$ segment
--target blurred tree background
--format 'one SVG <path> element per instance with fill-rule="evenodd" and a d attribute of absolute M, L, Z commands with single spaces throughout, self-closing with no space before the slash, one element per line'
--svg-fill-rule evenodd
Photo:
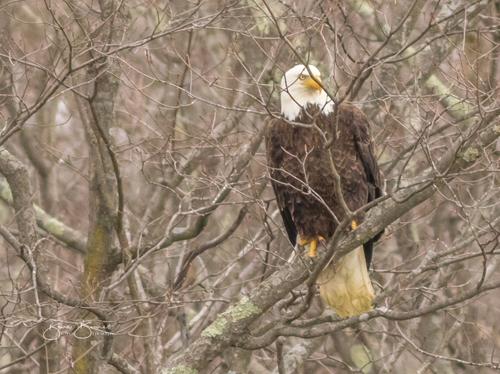
<path fill-rule="evenodd" d="M 0 1 L 0 174 L 1 271 L 0 282 L 0 373 L 229 373 L 487 373 L 499 371 L 499 247 L 499 102 L 500 0 L 335 0 L 133 1 L 118 0 L 76 1 L 72 0 Z M 306 280 L 316 264 L 302 255 L 287 263 L 293 250 L 284 232 L 268 177 L 263 140 L 269 118 L 280 116 L 280 81 L 283 73 L 303 60 L 318 67 L 331 98 L 356 104 L 370 117 L 379 163 L 386 179 L 386 195 L 359 229 L 360 236 L 344 234 L 337 256 L 370 237 L 370 227 L 387 228 L 375 249 L 371 276 L 377 296 L 372 313 L 340 321 L 317 295 L 309 304 Z"/>

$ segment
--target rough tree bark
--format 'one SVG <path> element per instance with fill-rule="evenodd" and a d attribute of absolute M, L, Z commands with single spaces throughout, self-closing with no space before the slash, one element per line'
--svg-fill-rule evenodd
<path fill-rule="evenodd" d="M 113 164 L 110 129 L 114 127 L 114 112 L 115 100 L 119 86 L 120 68 L 116 57 L 107 57 L 89 67 L 87 77 L 90 86 L 88 99 L 83 104 L 81 114 L 85 116 L 86 132 L 90 147 L 91 173 L 89 204 L 90 206 L 89 229 L 80 294 L 87 302 L 99 302 L 103 287 L 110 282 L 111 277 L 118 264 L 116 260 L 114 243 L 117 222 L 118 194 L 117 186 L 119 175 Z M 86 339 L 75 338 L 72 355 L 73 367 L 76 373 L 105 373 L 111 356 L 111 347 L 112 335 L 97 335 Z M 105 48 L 121 43 L 128 20 L 128 11 L 126 3 L 103 0 L 98 2 L 102 13 L 101 18 L 103 22 L 101 40 Z M 82 318 L 93 319 L 93 315 L 82 315 Z M 106 51 L 92 51 L 97 54 Z M 109 331 L 111 326 L 104 326 Z"/>

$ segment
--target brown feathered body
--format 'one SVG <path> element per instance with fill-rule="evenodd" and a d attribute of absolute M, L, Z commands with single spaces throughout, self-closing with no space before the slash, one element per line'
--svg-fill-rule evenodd
<path fill-rule="evenodd" d="M 312 104 L 302 109 L 298 117 L 291 122 L 307 125 L 315 124 L 324 134 L 328 140 L 334 139 L 333 143 L 325 150 L 325 139 L 319 131 L 311 126 L 303 126 L 278 119 L 272 120 L 266 142 L 268 162 L 272 183 L 286 230 L 292 245 L 296 244 L 298 235 L 301 239 L 310 239 L 320 236 L 326 238 L 330 238 L 346 215 L 340 203 L 340 198 L 336 193 L 334 176 L 331 166 L 331 159 L 339 176 L 343 199 L 350 210 L 355 211 L 381 195 L 381 177 L 375 157 L 371 138 L 369 122 L 364 113 L 352 105 L 341 104 L 337 110 L 325 115 L 319 106 Z M 344 257 L 336 264 L 329 265 L 318 280 L 323 298 L 343 317 L 361 313 L 370 309 L 374 293 L 367 272 L 372 255 L 373 242 L 379 238 L 377 237 L 364 244 L 364 252 L 361 247 Z"/>

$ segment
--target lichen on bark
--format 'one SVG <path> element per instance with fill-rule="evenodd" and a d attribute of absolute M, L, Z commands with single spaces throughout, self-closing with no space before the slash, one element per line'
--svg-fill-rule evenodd
<path fill-rule="evenodd" d="M 470 162 L 475 162 L 478 157 L 479 153 L 479 152 L 476 148 L 472 147 L 469 147 L 464 153 L 462 157 L 465 161 Z"/>
<path fill-rule="evenodd" d="M 237 304 L 230 307 L 224 312 L 220 315 L 217 318 L 213 323 L 202 332 L 201 336 L 212 338 L 221 335 L 223 333 L 228 321 L 227 322 L 226 316 L 230 316 L 232 321 L 235 322 L 250 316 L 253 314 L 261 314 L 261 309 L 254 305 L 252 303 L 248 297 L 244 296 Z"/>
<path fill-rule="evenodd" d="M 235 322 L 244 318 L 248 317 L 253 314 L 257 314 L 261 313 L 261 309 L 251 303 L 250 299 L 245 295 L 240 301 L 240 302 L 235 305 L 230 307 L 224 314 L 230 314 L 233 322 Z"/>
<path fill-rule="evenodd" d="M 221 335 L 224 331 L 227 321 L 224 317 L 220 316 L 218 316 L 216 320 L 201 333 L 201 335 L 205 337 L 212 338 Z"/>

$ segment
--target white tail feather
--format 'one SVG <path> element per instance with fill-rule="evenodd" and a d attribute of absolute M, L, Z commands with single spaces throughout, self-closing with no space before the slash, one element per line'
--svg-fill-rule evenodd
<path fill-rule="evenodd" d="M 371 302 L 375 296 L 374 290 L 370 280 L 366 265 L 363 247 L 358 247 L 342 258 L 337 263 L 328 265 L 319 276 L 318 281 L 321 296 L 330 307 L 341 317 L 351 317 L 354 315 L 360 315 L 371 310 Z"/>

